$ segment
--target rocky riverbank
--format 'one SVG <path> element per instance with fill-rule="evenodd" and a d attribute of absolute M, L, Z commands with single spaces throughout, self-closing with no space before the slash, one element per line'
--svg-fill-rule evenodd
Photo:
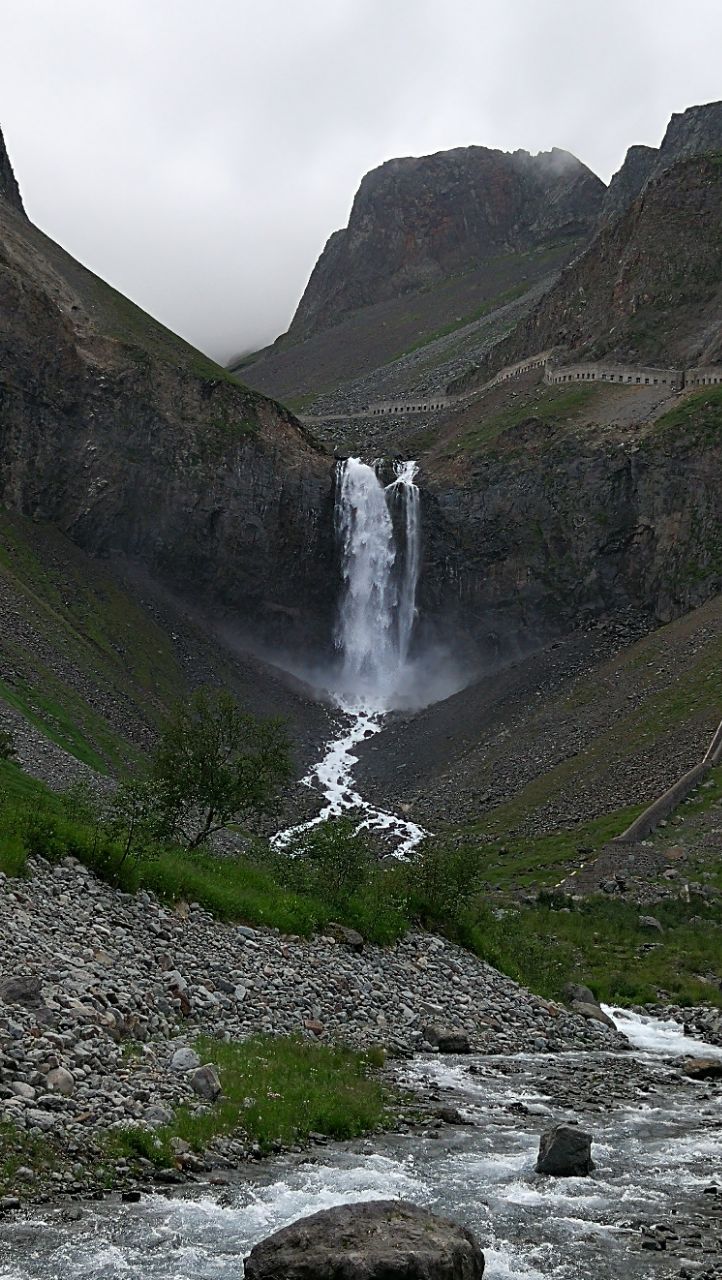
<path fill-rule="evenodd" d="M 167 1123 L 177 1105 L 207 1106 L 192 1047 L 198 1034 L 239 1041 L 256 1032 L 299 1033 L 316 1041 L 339 1039 L 359 1049 L 382 1043 L 393 1056 L 437 1049 L 442 1031 L 454 1031 L 453 1047 L 485 1053 L 544 1052 L 627 1047 L 624 1038 L 607 1027 L 538 998 L 460 948 L 429 934 L 412 935 L 388 950 L 366 945 L 359 952 L 331 937 L 303 938 L 218 922 L 196 904 L 164 905 L 146 892 L 128 896 L 103 883 L 71 858 L 56 866 L 36 858 L 27 880 L 0 879 L 0 1120 L 24 1140 L 49 1142 L 68 1162 L 54 1180 L 57 1188 L 85 1194 L 97 1186 L 93 1171 L 99 1144 L 115 1129 L 132 1125 L 151 1129 Z M 249 1143 L 229 1141 L 224 1158 L 232 1161 L 249 1153 Z M 18 1178 L 33 1192 L 31 1170 Z"/>

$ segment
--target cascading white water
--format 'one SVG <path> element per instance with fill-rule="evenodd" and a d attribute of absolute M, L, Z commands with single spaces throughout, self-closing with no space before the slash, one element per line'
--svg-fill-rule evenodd
<path fill-rule="evenodd" d="M 416 596 L 421 560 L 421 530 L 420 491 L 414 480 L 418 469 L 415 461 L 395 463 L 396 479 L 386 489 L 393 502 L 401 502 L 403 514 L 404 546 L 404 566 L 399 586 L 398 605 L 398 653 L 399 663 L 403 671 L 408 659 L 416 617 Z"/>
<path fill-rule="evenodd" d="M 415 824 L 368 805 L 352 785 L 352 770 L 357 761 L 353 748 L 364 739 L 380 731 L 384 714 L 399 705 L 409 684 L 409 659 L 416 616 L 416 595 L 421 562 L 420 493 L 415 481 L 416 462 L 396 462 L 394 480 L 384 488 L 375 467 L 352 457 L 338 466 L 335 524 L 342 562 L 343 586 L 335 638 L 341 663 L 331 689 L 334 699 L 345 716 L 339 732 L 327 745 L 323 758 L 302 781 L 309 786 L 319 785 L 327 802 L 317 819 L 279 834 L 274 841 L 281 848 L 296 836 L 327 819 L 354 810 L 365 814 L 358 827 L 388 832 L 397 838 L 396 854 L 408 854 L 427 834 Z"/>
<path fill-rule="evenodd" d="M 415 461 L 395 464 L 396 478 L 385 489 L 374 467 L 352 457 L 339 466 L 336 502 L 336 528 L 341 551 L 344 585 L 335 640 L 342 659 L 337 697 L 343 706 L 378 711 L 390 710 L 399 694 L 408 658 L 416 613 L 416 595 L 420 564 L 420 504 Z M 398 546 L 392 511 L 400 506 L 403 545 Z"/>

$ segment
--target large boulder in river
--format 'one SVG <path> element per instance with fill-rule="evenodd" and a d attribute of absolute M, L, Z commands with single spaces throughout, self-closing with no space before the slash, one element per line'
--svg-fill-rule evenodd
<path fill-rule="evenodd" d="M 692 1079 L 702 1080 L 713 1079 L 722 1079 L 722 1058 L 688 1058 L 683 1061 L 682 1073 Z"/>
<path fill-rule="evenodd" d="M 616 1030 L 615 1023 L 601 1008 L 597 1003 L 591 1004 L 579 1001 L 572 1001 L 570 1007 L 575 1012 L 586 1019 L 598 1022 L 613 1030 Z"/>
<path fill-rule="evenodd" d="M 484 1270 L 484 1257 L 474 1235 L 468 1229 L 407 1202 L 382 1200 L 341 1206 L 306 1217 L 279 1231 L 254 1247 L 245 1262 L 245 1280 L 481 1280 Z"/>
<path fill-rule="evenodd" d="M 462 1029 L 451 1027 L 441 1024 L 434 1023 L 426 1026 L 423 1031 L 424 1040 L 429 1044 L 441 1053 L 450 1054 L 463 1054 L 471 1052 L 471 1048 L 468 1034 Z"/>
<path fill-rule="evenodd" d="M 591 1156 L 591 1136 L 574 1125 L 559 1124 L 543 1132 L 540 1139 L 539 1152 L 535 1172 L 559 1177 L 586 1176 L 595 1168 Z"/>
<path fill-rule="evenodd" d="M 562 993 L 565 1001 L 569 1004 L 579 1003 L 589 1005 L 598 1005 L 598 1001 L 594 994 L 588 986 L 571 982 L 564 985 Z"/>

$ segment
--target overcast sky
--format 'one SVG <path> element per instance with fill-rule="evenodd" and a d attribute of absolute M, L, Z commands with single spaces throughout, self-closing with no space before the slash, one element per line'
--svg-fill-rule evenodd
<path fill-rule="evenodd" d="M 658 145 L 671 112 L 722 97 L 722 0 L 291 0 L 0 0 L 0 121 L 30 217 L 74 255 L 174 329 L 220 360 L 268 341 L 285 329 L 327 235 L 346 223 L 353 195 L 363 174 L 386 159 L 476 143 L 508 150 L 568 148 L 607 181 L 633 141 Z"/>

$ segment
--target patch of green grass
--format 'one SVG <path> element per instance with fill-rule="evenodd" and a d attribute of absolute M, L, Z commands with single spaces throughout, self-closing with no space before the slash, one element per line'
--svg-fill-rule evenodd
<path fill-rule="evenodd" d="M 658 903 L 647 912 L 659 920 L 663 933 L 641 927 L 638 920 L 646 911 L 632 903 L 596 896 L 577 905 L 569 899 L 550 905 L 511 909 L 499 920 L 483 905 L 475 918 L 471 916 L 466 931 L 466 942 L 487 961 L 544 996 L 559 999 L 566 981 L 585 982 L 604 1003 L 644 1003 L 665 997 L 684 1005 L 711 1003 L 722 1007 L 722 995 L 718 983 L 722 970 L 722 909 L 697 897 L 688 903 L 673 900 Z"/>
<path fill-rule="evenodd" d="M 0 511 L 0 576 L 22 621 L 23 631 L 9 630 L 0 635 L 0 658 L 6 671 L 14 674 L 3 681 L 0 696 L 63 748 L 101 772 L 122 772 L 138 757 L 135 747 L 118 731 L 111 709 L 121 704 L 138 725 L 160 720 L 163 713 L 185 690 L 185 682 L 167 634 L 106 574 L 101 565 L 90 561 L 50 526 L 36 525 L 12 513 Z"/>
<path fill-rule="evenodd" d="M 157 1166 L 173 1164 L 173 1139 L 181 1139 L 196 1151 L 203 1151 L 219 1135 L 241 1134 L 267 1152 L 279 1143 L 286 1145 L 305 1141 L 313 1131 L 338 1139 L 350 1139 L 388 1125 L 390 1094 L 372 1074 L 381 1063 L 378 1055 L 357 1053 L 341 1046 L 317 1044 L 299 1036 L 277 1037 L 259 1034 L 241 1042 L 229 1043 L 201 1036 L 194 1045 L 202 1061 L 212 1063 L 218 1070 L 223 1092 L 217 1103 L 207 1107 L 181 1106 L 171 1123 L 152 1133 L 133 1127 L 115 1132 L 111 1140 L 118 1152 L 151 1160 Z"/>
<path fill-rule="evenodd" d="M 0 1195 L 17 1194 L 19 1189 L 17 1175 L 17 1171 L 22 1167 L 30 1168 L 37 1174 L 51 1173 L 55 1167 L 56 1162 L 52 1148 L 45 1137 L 33 1137 L 10 1122 L 0 1122 Z"/>
<path fill-rule="evenodd" d="M 438 339 L 446 336 L 466 326 L 524 295 L 530 289 L 529 281 L 525 281 L 486 301 L 469 313 L 451 321 L 432 332 L 424 335 L 393 358 L 390 363 L 423 348 Z"/>
<path fill-rule="evenodd" d="M 719 434 L 722 429 L 722 386 L 709 386 L 684 396 L 675 407 L 655 420 L 653 432 L 691 430 L 706 436 L 710 439 L 719 438 Z"/>
<path fill-rule="evenodd" d="M 65 703 L 51 698 L 37 689 L 31 689 L 22 681 L 10 686 L 0 679 L 0 698 L 11 707 L 20 711 L 27 720 L 69 753 L 102 774 L 108 771 L 107 763 L 79 732 L 76 725 L 70 717 Z"/>
<path fill-rule="evenodd" d="M 487 821 L 482 820 L 474 829 L 494 838 L 487 851 L 481 855 L 483 864 L 480 872 L 486 881 L 499 888 L 514 885 L 544 887 L 556 883 L 595 851 L 624 831 L 642 810 L 644 806 L 630 806 L 599 817 L 589 822 L 567 829 L 536 837 L 504 838 L 502 833 L 508 829 L 514 806 L 513 801 L 494 810 Z"/>
<path fill-rule="evenodd" d="M 531 419 L 535 419 L 546 425 L 566 420 L 589 408 L 600 395 L 601 390 L 598 386 L 586 385 L 570 388 L 560 389 L 552 387 L 542 388 L 533 400 L 526 400 L 520 404 L 513 404 L 490 415 L 465 432 L 457 444 L 466 452 L 476 453 L 495 441 L 504 433 Z"/>

